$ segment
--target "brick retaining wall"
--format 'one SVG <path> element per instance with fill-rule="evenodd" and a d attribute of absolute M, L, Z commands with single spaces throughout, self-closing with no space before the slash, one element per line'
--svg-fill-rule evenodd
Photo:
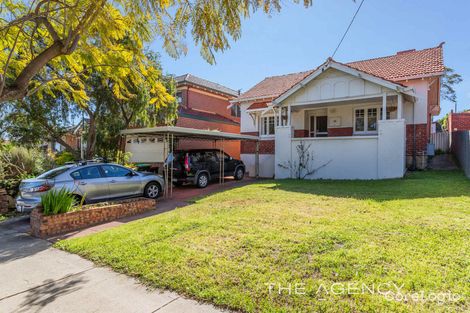
<path fill-rule="evenodd" d="M 93 204 L 85 206 L 81 210 L 62 214 L 44 216 L 38 208 L 33 210 L 30 217 L 31 232 L 33 236 L 43 238 L 54 235 L 61 234 L 80 229 L 90 226 L 145 212 L 156 208 L 156 201 L 151 199 L 143 198 L 131 199 L 103 204 Z"/>

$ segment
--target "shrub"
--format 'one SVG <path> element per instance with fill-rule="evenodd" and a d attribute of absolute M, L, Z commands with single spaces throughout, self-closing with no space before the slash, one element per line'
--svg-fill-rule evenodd
<path fill-rule="evenodd" d="M 55 161 L 56 165 L 63 165 L 68 162 L 74 161 L 75 159 L 74 155 L 72 153 L 65 151 L 56 156 Z"/>
<path fill-rule="evenodd" d="M 15 196 L 19 185 L 22 179 L 33 177 L 46 171 L 53 167 L 53 163 L 51 157 L 37 149 L 30 149 L 23 147 L 14 146 L 10 144 L 0 144 L 0 188 L 5 188 L 11 196 Z"/>
<path fill-rule="evenodd" d="M 52 190 L 41 197 L 41 205 L 43 209 L 43 215 L 52 215 L 64 213 L 68 212 L 73 210 L 75 203 L 76 205 L 76 200 L 72 194 L 68 191 L 64 189 L 58 190 Z"/>

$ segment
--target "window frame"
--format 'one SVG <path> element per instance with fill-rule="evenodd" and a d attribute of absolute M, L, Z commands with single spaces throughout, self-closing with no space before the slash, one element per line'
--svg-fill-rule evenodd
<path fill-rule="evenodd" d="M 354 107 L 353 110 L 353 134 L 356 135 L 377 135 L 378 133 L 378 123 L 382 118 L 382 106 L 378 105 L 371 105 L 367 106 L 362 106 Z M 369 124 L 368 117 L 369 119 L 368 112 L 369 109 L 376 109 L 377 115 L 376 113 L 377 129 L 375 130 L 368 130 Z M 364 112 L 364 129 L 365 130 L 361 131 L 356 130 L 356 111 L 358 111 L 359 110 L 363 110 Z M 390 119 L 390 112 L 387 112 L 387 119 Z"/>
<path fill-rule="evenodd" d="M 70 173 L 70 176 L 74 181 L 79 180 L 84 180 L 97 179 L 106 178 L 106 177 L 103 172 L 99 165 L 94 165 L 92 166 L 91 166 L 80 168 Z M 100 175 L 99 177 L 87 178 L 82 176 L 81 171 L 82 171 L 88 168 L 97 168 L 98 171 Z M 76 172 L 77 172 L 78 172 L 80 176 L 81 177 L 77 179 L 71 175 Z"/>
<path fill-rule="evenodd" d="M 116 178 L 125 177 L 129 177 L 130 175 L 127 174 L 131 173 L 133 173 L 133 171 L 129 169 L 118 165 L 112 164 L 103 164 L 99 166 L 102 172 L 102 176 L 105 178 Z M 125 170 L 129 172 L 125 175 L 123 176 L 108 176 L 104 168 L 106 166 L 108 166 L 117 167 Z"/>
<path fill-rule="evenodd" d="M 261 137 L 271 137 L 275 136 L 276 121 L 276 117 L 273 115 L 268 115 L 264 116 L 261 116 L 260 119 L 260 133 Z M 273 121 L 273 132 L 271 133 L 267 130 L 269 130 L 269 119 L 272 119 Z M 265 120 L 267 120 L 268 121 L 266 125 L 266 132 L 265 129 Z"/>

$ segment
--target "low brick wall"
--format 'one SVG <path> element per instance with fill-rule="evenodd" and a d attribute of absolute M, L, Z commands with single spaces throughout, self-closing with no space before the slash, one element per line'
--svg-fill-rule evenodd
<path fill-rule="evenodd" d="M 151 199 L 143 198 L 137 198 L 102 204 L 93 204 L 85 206 L 80 210 L 61 214 L 44 216 L 41 212 L 40 208 L 34 209 L 31 214 L 30 219 L 31 231 L 33 236 L 43 238 L 54 235 L 61 234 L 80 229 L 90 226 L 145 212 L 156 208 L 156 201 Z"/>
<path fill-rule="evenodd" d="M 0 214 L 8 212 L 8 210 L 9 204 L 7 191 L 4 189 L 0 189 Z"/>

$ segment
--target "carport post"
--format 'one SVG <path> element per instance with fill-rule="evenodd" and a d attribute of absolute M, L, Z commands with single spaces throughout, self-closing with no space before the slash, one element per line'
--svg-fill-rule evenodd
<path fill-rule="evenodd" d="M 171 160 L 170 166 L 171 166 L 170 171 L 171 175 L 170 173 L 170 198 L 172 198 L 173 186 L 173 161 L 175 156 L 174 155 L 174 135 L 172 132 L 171 137 L 171 143 L 170 152 L 172 157 Z"/>
<path fill-rule="evenodd" d="M 255 157 L 255 178 L 259 178 L 259 140 L 256 140 Z"/>
<path fill-rule="evenodd" d="M 164 191 L 163 189 L 164 197 L 165 198 L 169 197 L 168 196 L 168 183 L 167 181 L 168 177 L 167 172 L 167 168 L 165 163 L 167 154 L 167 133 L 164 133 L 163 138 L 163 173 L 165 182 Z"/>

